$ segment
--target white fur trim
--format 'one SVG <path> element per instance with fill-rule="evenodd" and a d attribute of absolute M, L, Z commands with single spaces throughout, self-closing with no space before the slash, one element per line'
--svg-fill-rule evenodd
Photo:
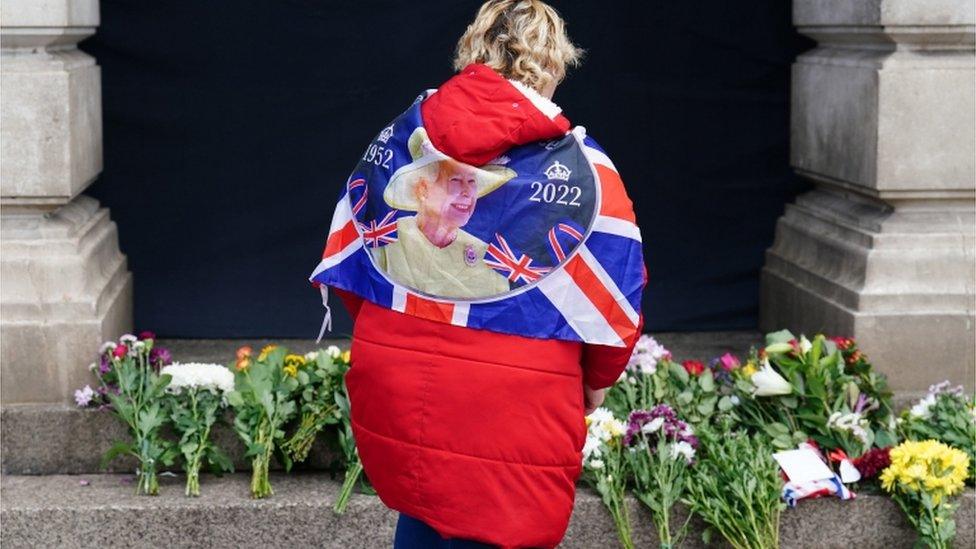
<path fill-rule="evenodd" d="M 509 82 L 518 90 L 538 109 L 549 118 L 553 119 L 561 113 L 561 108 L 553 102 L 546 98 L 530 87 L 516 80 L 508 79 Z"/>

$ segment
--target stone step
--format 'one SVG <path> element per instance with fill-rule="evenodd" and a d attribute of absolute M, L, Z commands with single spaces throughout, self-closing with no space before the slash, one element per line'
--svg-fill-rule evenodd
<path fill-rule="evenodd" d="M 104 472 L 130 472 L 136 468 L 132 459 L 119 458 L 103 469 L 100 464 L 101 457 L 114 441 L 127 439 L 125 428 L 111 413 L 50 404 L 36 405 L 25 404 L 0 407 L 0 444 L 4 448 L 0 458 L 0 471 L 5 474 L 74 474 Z M 692 358 L 706 361 L 727 351 L 743 353 L 760 340 L 760 334 L 751 332 L 717 332 L 707 333 L 661 334 L 658 339 L 673 352 L 676 359 Z M 235 340 L 161 340 L 160 344 L 170 348 L 176 359 L 187 362 L 227 362 L 236 348 L 246 342 Z M 227 425 L 218 425 L 213 432 L 214 441 L 234 459 L 238 470 L 248 469 L 247 460 L 243 459 L 244 447 L 234 432 Z M 299 468 L 325 469 L 333 459 L 333 453 L 320 437 L 306 463 Z M 312 340 L 285 340 L 279 342 L 299 353 L 318 348 Z M 914 394 L 899 394 L 895 404 L 903 405 L 918 395 Z M 343 347 L 348 346 L 348 341 L 333 340 L 322 344 L 335 343 Z M 249 341 L 257 349 L 268 341 Z"/>
<path fill-rule="evenodd" d="M 217 478 L 205 475 L 201 480 L 202 496 L 188 499 L 182 495 L 183 478 L 162 477 L 159 497 L 135 496 L 132 476 L 115 474 L 27 476 L 4 475 L 0 480 L 0 524 L 5 548 L 59 547 L 65 549 L 95 547 L 230 547 L 309 546 L 339 548 L 374 548 L 391 546 L 397 514 L 387 509 L 376 496 L 353 494 L 346 513 L 339 518 L 330 511 L 340 484 L 323 473 L 290 474 L 272 474 L 275 496 L 264 500 L 249 500 L 247 474 L 235 474 Z M 781 523 L 782 548 L 820 547 L 827 548 L 910 548 L 915 536 L 895 504 L 884 496 L 863 494 L 853 501 L 830 499 L 802 501 L 797 509 L 785 511 Z M 569 529 L 561 548 L 618 547 L 614 527 L 597 494 L 586 487 L 579 488 Z M 970 490 L 962 496 L 956 520 L 958 531 L 955 547 L 974 547 L 974 494 Z M 629 502 L 637 547 L 657 547 L 656 538 L 648 513 L 631 498 Z M 687 547 L 700 547 L 701 522 L 693 521 Z"/>

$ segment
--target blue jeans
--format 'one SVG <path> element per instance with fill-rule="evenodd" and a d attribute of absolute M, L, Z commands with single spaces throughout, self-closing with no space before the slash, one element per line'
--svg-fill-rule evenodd
<path fill-rule="evenodd" d="M 419 520 L 401 513 L 398 519 L 394 542 L 394 549 L 494 549 L 495 546 L 474 541 L 453 538 L 449 539 L 444 539 L 431 527 Z"/>

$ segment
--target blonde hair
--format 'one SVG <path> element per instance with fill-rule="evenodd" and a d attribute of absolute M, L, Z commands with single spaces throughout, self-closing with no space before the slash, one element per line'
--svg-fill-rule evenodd
<path fill-rule="evenodd" d="M 458 42 L 453 65 L 458 72 L 470 63 L 484 63 L 507 78 L 518 81 L 540 92 L 552 82 L 558 83 L 565 77 L 567 67 L 578 67 L 584 51 L 574 45 L 566 33 L 564 21 L 555 9 L 540 0 L 490 0 L 481 6 L 475 18 Z"/>

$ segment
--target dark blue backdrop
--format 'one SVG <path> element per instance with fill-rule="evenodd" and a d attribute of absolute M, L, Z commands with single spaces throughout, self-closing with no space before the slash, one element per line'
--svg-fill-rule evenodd
<path fill-rule="evenodd" d="M 321 316 L 320 299 L 305 281 L 320 256 L 336 194 L 373 135 L 423 91 L 450 77 L 454 44 L 481 2 L 444 0 L 416 3 L 386 1 L 332 2 L 305 0 L 176 0 L 160 3 L 141 0 L 101 0 L 102 23 L 96 35 L 81 45 L 102 65 L 105 170 L 89 192 L 110 208 L 135 277 L 135 323 L 169 337 L 315 337 Z M 567 19 L 571 36 L 588 51 L 586 62 L 558 90 L 555 98 L 573 123 L 584 125 L 613 158 L 635 202 L 651 278 L 643 306 L 650 330 L 701 330 L 753 328 L 756 321 L 759 271 L 778 216 L 801 186 L 788 167 L 789 65 L 809 44 L 792 31 L 788 1 L 636 2 L 552 2 Z M 349 331 L 344 313 L 336 319 L 337 332 Z"/>

